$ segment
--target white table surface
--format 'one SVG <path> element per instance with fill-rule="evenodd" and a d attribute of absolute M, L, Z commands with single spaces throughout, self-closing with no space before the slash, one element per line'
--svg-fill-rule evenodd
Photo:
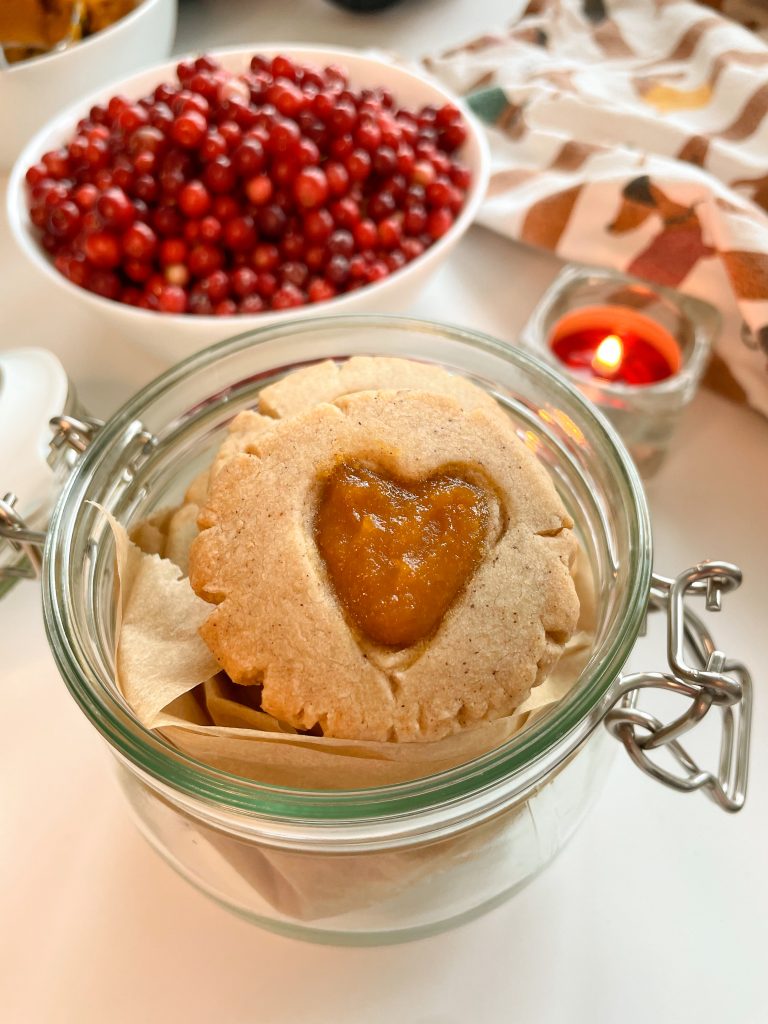
<path fill-rule="evenodd" d="M 402 946 L 360 949 L 321 948 L 261 932 L 217 907 L 182 881 L 150 850 L 128 819 L 102 743 L 71 700 L 46 648 L 37 586 L 22 584 L 0 604 L 0 640 L 3 731 L 0 754 L 0 1019 L 8 1024 L 118 1024 L 141 1021 L 289 1024 L 435 1024 L 681 1022 L 756 1024 L 768 1020 L 766 957 L 768 946 L 768 721 L 761 689 L 766 679 L 768 423 L 709 394 L 700 394 L 687 416 L 667 464 L 648 489 L 654 524 L 657 568 L 669 574 L 705 557 L 733 559 L 745 569 L 746 581 L 713 624 L 718 644 L 751 665 L 757 685 L 750 800 L 741 815 L 727 817 L 701 795 L 678 795 L 643 777 L 619 750 L 603 793 L 587 821 L 553 865 L 506 905 L 450 933 Z M 386 46 L 414 56 L 460 40 L 501 22 L 515 5 L 497 0 L 409 0 L 374 17 L 353 16 L 318 0 L 193 0 L 182 5 L 177 51 L 229 43 L 287 40 Z M 85 313 L 75 313 L 27 271 L 1 225 L 0 230 L 0 346 L 44 345 L 58 353 L 92 413 L 105 414 L 163 368 L 149 356 L 112 345 Z M 511 340 L 557 267 L 557 262 L 475 228 L 411 309 L 415 314 L 463 323 Z M 664 654 L 658 634 L 639 643 L 633 665 L 660 668 Z"/>

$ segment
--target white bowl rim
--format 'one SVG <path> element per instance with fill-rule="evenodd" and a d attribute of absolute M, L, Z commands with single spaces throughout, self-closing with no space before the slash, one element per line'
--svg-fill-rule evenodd
<path fill-rule="evenodd" d="M 174 3 L 178 0 L 140 0 L 136 7 L 111 24 L 84 39 L 79 40 L 70 47 L 58 51 L 45 53 L 25 61 L 14 63 L 0 68 L 0 75 L 17 75 L 30 68 L 39 68 L 48 63 L 54 62 L 67 56 L 76 51 L 80 53 L 86 48 L 90 49 L 119 31 L 128 28 L 151 8 L 169 2 Z M 48 121 L 46 125 L 52 123 Z"/>
<path fill-rule="evenodd" d="M 409 272 L 422 268 L 426 260 L 437 262 L 442 251 L 449 250 L 471 224 L 485 195 L 490 173 L 490 149 L 483 127 L 461 96 L 453 93 L 427 72 L 412 68 L 409 62 L 398 60 L 382 51 L 344 47 L 313 46 L 287 42 L 255 44 L 219 47 L 176 55 L 166 61 L 149 65 L 103 86 L 69 105 L 44 124 L 25 145 L 15 162 L 9 176 L 6 201 L 6 213 L 14 240 L 28 258 L 61 288 L 103 312 L 137 318 L 135 322 L 157 325 L 158 321 L 169 328 L 176 326 L 219 326 L 228 320 L 242 326 L 243 330 L 289 320 L 298 316 L 342 313 L 359 304 L 361 293 L 383 295 L 397 288 Z M 341 62 L 346 58 L 361 60 L 388 70 L 393 69 L 440 94 L 444 101 L 459 105 L 477 151 L 477 165 L 462 209 L 448 231 L 415 259 L 382 279 L 324 301 L 281 310 L 267 310 L 254 314 L 237 313 L 229 316 L 163 313 L 143 309 L 101 296 L 75 284 L 58 271 L 22 219 L 22 210 L 27 212 L 24 177 L 29 166 L 37 162 L 48 145 L 44 140 L 66 124 L 74 126 L 87 110 L 130 85 L 136 79 L 151 74 L 173 71 L 179 63 L 203 52 L 213 57 L 251 57 L 257 54 L 272 55 L 282 54 L 299 59 Z"/>

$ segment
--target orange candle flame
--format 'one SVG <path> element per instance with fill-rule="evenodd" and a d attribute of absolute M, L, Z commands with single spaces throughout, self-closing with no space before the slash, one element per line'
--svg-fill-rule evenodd
<path fill-rule="evenodd" d="M 615 334 L 609 334 L 601 341 L 596 350 L 592 362 L 592 367 L 597 373 L 604 372 L 611 373 L 617 369 L 623 359 L 623 344 L 621 338 Z"/>

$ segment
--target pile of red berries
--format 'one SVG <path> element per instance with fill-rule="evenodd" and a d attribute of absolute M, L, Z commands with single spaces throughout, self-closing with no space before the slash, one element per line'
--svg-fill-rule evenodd
<path fill-rule="evenodd" d="M 178 83 L 161 83 L 152 94 L 135 102 L 119 95 L 91 110 L 68 145 L 48 153 L 27 171 L 30 216 L 58 270 L 72 282 L 110 299 L 161 312 L 229 315 L 283 309 L 325 300 L 384 278 L 418 256 L 451 228 L 470 183 L 470 170 L 454 156 L 467 136 L 460 110 L 449 104 L 414 111 L 398 107 L 388 89 L 351 89 L 344 71 L 332 65 L 323 69 L 300 65 L 284 56 L 252 58 L 249 70 L 237 76 L 205 56 L 178 64 Z"/>

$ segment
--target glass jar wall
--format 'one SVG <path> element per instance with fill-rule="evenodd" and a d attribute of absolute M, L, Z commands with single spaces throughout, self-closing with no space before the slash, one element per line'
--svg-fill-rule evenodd
<path fill-rule="evenodd" d="M 369 942 L 389 941 L 434 931 L 472 915 L 508 896 L 551 858 L 575 828 L 605 776 L 611 740 L 598 727 L 611 688 L 634 643 L 645 612 L 651 565 L 650 532 L 646 507 L 634 468 L 609 428 L 566 383 L 524 353 L 469 331 L 396 318 L 348 317 L 263 329 L 198 354 L 149 385 L 108 422 L 75 470 L 53 514 L 43 583 L 46 624 L 53 653 L 70 691 L 119 759 L 119 778 L 145 836 L 186 878 L 227 906 L 275 930 L 326 941 Z M 238 777 L 197 762 L 137 722 L 114 685 L 114 550 L 109 528 L 96 502 L 127 527 L 179 499 L 186 485 L 211 458 L 235 413 L 256 403 L 259 389 L 299 365 L 356 354 L 400 356 L 436 363 L 487 388 L 508 411 L 519 434 L 548 469 L 576 523 L 598 588 L 598 622 L 594 651 L 575 688 L 551 710 L 500 747 L 463 765 L 423 779 L 380 788 L 343 791 L 281 788 Z"/>

